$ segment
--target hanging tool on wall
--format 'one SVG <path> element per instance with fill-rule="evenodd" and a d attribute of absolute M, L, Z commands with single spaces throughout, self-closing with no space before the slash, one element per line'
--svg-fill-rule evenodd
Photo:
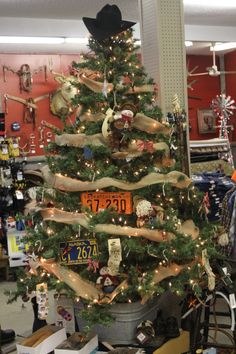
<path fill-rule="evenodd" d="M 39 101 L 49 97 L 49 94 L 46 94 L 35 98 L 31 98 L 25 99 L 18 97 L 6 94 L 4 95 L 5 101 L 5 113 L 8 114 L 8 99 L 10 99 L 20 103 L 24 104 L 25 108 L 24 109 L 23 122 L 26 123 L 32 123 L 33 127 L 33 129 L 35 129 L 36 119 L 36 111 L 37 107 L 36 103 L 39 102 Z"/>
<path fill-rule="evenodd" d="M 15 70 L 8 66 L 4 65 L 3 66 L 3 72 L 4 82 L 6 82 L 6 72 L 9 71 L 18 75 L 19 77 L 20 92 L 24 91 L 29 92 L 33 91 L 32 90 L 33 75 L 43 71 L 45 77 L 45 81 L 47 81 L 47 66 L 45 65 L 41 66 L 37 69 L 31 71 L 30 66 L 27 64 L 22 64 L 19 70 Z"/>

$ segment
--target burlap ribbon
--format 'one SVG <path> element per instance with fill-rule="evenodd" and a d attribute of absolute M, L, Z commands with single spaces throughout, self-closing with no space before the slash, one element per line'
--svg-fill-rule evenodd
<path fill-rule="evenodd" d="M 96 288 L 95 284 L 84 279 L 77 273 L 67 268 L 62 266 L 56 262 L 48 262 L 42 258 L 38 264 L 49 273 L 52 274 L 61 281 L 65 282 L 70 288 L 74 290 L 77 295 L 78 296 L 87 300 L 93 301 L 94 303 L 107 304 L 111 303 L 117 295 L 129 286 L 127 279 L 124 280 L 112 293 L 108 294 L 104 293 L 100 290 Z M 153 273 L 153 284 L 158 284 L 164 279 L 173 276 L 177 276 L 185 267 L 193 265 L 192 264 L 180 265 L 176 264 L 172 264 L 165 267 L 160 265 Z M 142 303 L 144 303 L 148 300 L 149 296 L 144 296 L 142 299 Z"/>
<path fill-rule="evenodd" d="M 164 242 L 169 241 L 175 237 L 173 233 L 169 232 L 163 232 L 163 230 L 142 228 L 136 228 L 111 224 L 96 224 L 93 230 L 97 232 L 115 235 L 134 237 L 143 237 L 149 240 L 156 242 Z M 72 224 L 79 224 L 88 230 L 89 227 L 89 218 L 85 214 L 81 213 L 75 213 L 63 211 L 59 209 L 55 208 L 46 208 L 41 210 L 41 214 L 44 220 L 53 221 L 61 223 Z M 178 232 L 188 235 L 192 237 L 192 239 L 196 239 L 199 234 L 199 229 L 197 228 L 192 220 L 186 220 L 183 224 L 178 226 Z"/>
<path fill-rule="evenodd" d="M 53 274 L 61 281 L 65 282 L 69 287 L 75 291 L 77 295 L 85 299 L 94 301 L 98 301 L 101 296 L 102 298 L 102 292 L 97 289 L 93 283 L 89 282 L 81 277 L 79 274 L 67 268 L 62 266 L 58 263 L 54 262 L 48 262 L 44 260 L 41 259 L 39 263 L 41 267 L 45 269 L 48 272 Z"/>
<path fill-rule="evenodd" d="M 102 93 L 104 84 L 103 83 L 89 78 L 84 74 L 83 74 L 79 76 L 79 81 L 88 87 L 88 88 L 94 92 L 98 93 Z M 154 92 L 156 88 L 157 87 L 153 84 L 146 84 L 137 87 L 129 88 L 130 89 L 124 93 L 126 94 L 134 94 L 143 93 Z M 112 83 L 108 83 L 107 86 L 107 91 L 108 93 L 112 91 L 114 87 Z M 125 88 L 125 86 L 121 84 L 116 86 L 116 90 L 119 91 L 123 91 Z"/>
<path fill-rule="evenodd" d="M 130 191 L 140 189 L 152 185 L 163 183 L 169 183 L 177 188 L 182 189 L 187 188 L 191 183 L 191 179 L 184 174 L 178 171 L 172 171 L 166 174 L 151 173 L 145 176 L 139 181 L 136 183 L 130 183 L 120 180 L 108 177 L 106 177 L 93 181 L 95 182 L 86 181 L 82 181 L 56 174 L 52 174 L 48 166 L 44 166 L 42 169 L 42 174 L 44 179 L 47 184 L 57 189 L 70 192 L 88 191 L 107 188 L 108 187 L 114 187 L 118 188 L 122 190 Z"/>
<path fill-rule="evenodd" d="M 102 134 L 87 135 L 83 134 L 63 134 L 61 135 L 56 135 L 55 140 L 56 144 L 60 146 L 67 146 L 80 147 L 82 148 L 87 145 L 98 146 L 107 146 L 106 141 Z M 146 149 L 140 150 L 139 145 L 136 144 L 136 141 L 130 143 L 126 150 L 127 151 L 118 151 L 111 154 L 112 158 L 117 159 L 122 159 L 136 157 L 140 156 L 147 151 L 144 150 Z M 150 152 L 157 151 L 165 151 L 165 156 L 169 156 L 169 148 L 167 144 L 163 142 L 152 144 L 152 151 Z"/>

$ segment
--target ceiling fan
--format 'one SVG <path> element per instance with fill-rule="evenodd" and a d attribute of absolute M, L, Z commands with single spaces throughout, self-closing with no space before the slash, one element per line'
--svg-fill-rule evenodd
<path fill-rule="evenodd" d="M 194 72 L 197 68 L 197 66 L 192 69 L 192 70 L 188 72 L 188 76 L 191 77 L 199 76 L 208 75 L 212 77 L 215 77 L 226 74 L 236 74 L 236 71 L 222 71 L 218 70 L 218 68 L 216 64 L 216 59 L 214 46 L 212 46 L 213 61 L 213 65 L 211 67 L 207 67 L 206 70 L 207 70 L 206 72 L 198 73 L 194 73 Z"/>

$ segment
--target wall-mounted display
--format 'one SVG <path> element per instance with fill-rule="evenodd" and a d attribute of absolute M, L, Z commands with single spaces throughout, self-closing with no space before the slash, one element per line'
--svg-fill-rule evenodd
<path fill-rule="evenodd" d="M 200 109 L 202 110 L 198 110 L 198 124 L 199 134 L 204 134 L 215 133 L 217 128 L 216 125 L 216 118 L 217 118 L 213 111 L 209 109 Z"/>

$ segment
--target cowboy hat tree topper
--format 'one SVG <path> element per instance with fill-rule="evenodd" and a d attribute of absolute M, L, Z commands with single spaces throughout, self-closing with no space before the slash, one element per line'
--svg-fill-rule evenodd
<path fill-rule="evenodd" d="M 203 250 L 207 250 L 208 256 L 214 254 L 215 250 L 212 238 L 212 225 L 205 225 L 205 218 L 201 219 L 197 218 L 200 200 L 188 177 L 178 170 L 178 156 L 173 157 L 170 153 L 170 144 L 178 145 L 171 133 L 171 127 L 161 122 L 161 112 L 156 103 L 157 89 L 152 79 L 148 78 L 144 68 L 141 64 L 133 36 L 132 22 L 122 20 L 119 9 L 114 5 L 106 5 L 98 14 L 96 19 L 83 18 L 92 35 L 89 41 L 89 51 L 83 55 L 82 60 L 71 64 L 78 79 L 79 93 L 73 101 L 74 105 L 79 107 L 76 124 L 72 126 L 69 120 L 51 145 L 53 153 L 48 159 L 48 165 L 41 170 L 46 186 L 51 188 L 50 193 L 44 192 L 44 199 L 38 212 L 37 225 L 29 234 L 28 241 L 34 247 L 36 241 L 40 240 L 42 247 L 35 251 L 37 255 L 35 271 L 23 274 L 18 284 L 18 295 L 35 290 L 35 284 L 45 282 L 59 291 L 65 290 L 85 303 L 84 315 L 89 324 L 100 322 L 107 323 L 110 317 L 106 307 L 115 302 L 131 302 L 139 300 L 144 303 L 151 297 L 162 293 L 170 288 L 177 293 L 183 292 L 183 284 L 195 284 L 194 289 L 198 289 L 198 284 L 205 271 L 201 261 Z M 175 108 L 174 115 L 183 114 Z"/>

